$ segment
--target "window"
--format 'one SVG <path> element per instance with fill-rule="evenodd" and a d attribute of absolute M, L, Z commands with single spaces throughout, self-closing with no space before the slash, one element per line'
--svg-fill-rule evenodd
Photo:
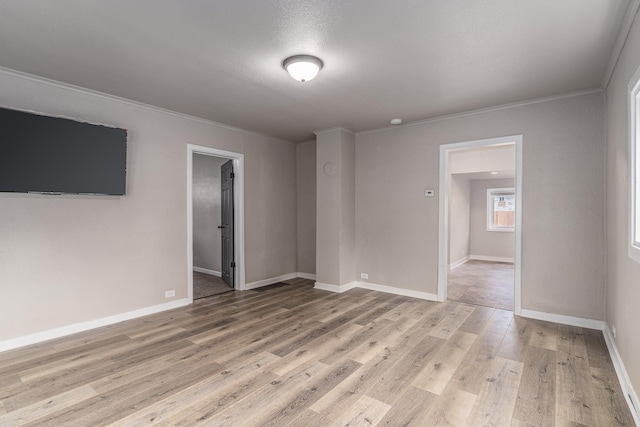
<path fill-rule="evenodd" d="M 489 188 L 487 191 L 487 231 L 508 231 L 513 232 L 515 227 L 515 193 L 513 188 Z"/>
<path fill-rule="evenodd" d="M 629 85 L 629 189 L 629 205 L 630 209 L 629 232 L 629 256 L 636 261 L 640 263 L 640 67 L 636 72 Z"/>

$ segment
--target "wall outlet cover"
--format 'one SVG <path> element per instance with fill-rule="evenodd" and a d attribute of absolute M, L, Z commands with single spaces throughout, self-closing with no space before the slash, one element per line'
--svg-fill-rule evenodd
<path fill-rule="evenodd" d="M 175 297 L 175 290 L 171 290 L 169 291 L 165 291 L 165 298 L 168 298 Z"/>
<path fill-rule="evenodd" d="M 368 274 L 366 273 L 361 273 L 360 276 L 363 279 L 368 279 Z"/>

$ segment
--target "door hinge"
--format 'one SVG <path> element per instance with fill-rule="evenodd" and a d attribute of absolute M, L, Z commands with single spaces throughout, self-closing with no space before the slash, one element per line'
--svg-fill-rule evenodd
<path fill-rule="evenodd" d="M 232 179 L 234 179 L 235 175 L 235 173 L 233 172 L 231 172 L 230 177 Z"/>
<path fill-rule="evenodd" d="M 231 268 L 235 268 L 236 267 L 236 263 L 235 262 L 231 262 Z"/>

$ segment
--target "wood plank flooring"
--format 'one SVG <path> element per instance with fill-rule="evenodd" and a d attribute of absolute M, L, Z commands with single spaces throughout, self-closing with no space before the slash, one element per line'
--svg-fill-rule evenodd
<path fill-rule="evenodd" d="M 152 425 L 175 426 L 376 426 L 633 426 L 633 420 L 621 391 L 601 332 L 514 317 L 509 311 L 451 301 L 437 303 L 360 289 L 338 294 L 313 289 L 310 281 L 297 279 L 287 284 L 257 291 L 233 292 L 197 301 L 194 305 L 0 354 L 0 426 L 131 426 Z"/>
<path fill-rule="evenodd" d="M 514 307 L 514 264 L 475 260 L 470 260 L 448 272 L 447 285 L 447 292 L 449 300 L 513 311 Z"/>

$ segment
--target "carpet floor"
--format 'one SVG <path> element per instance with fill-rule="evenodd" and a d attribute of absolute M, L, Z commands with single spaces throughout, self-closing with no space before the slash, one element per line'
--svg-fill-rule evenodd
<path fill-rule="evenodd" d="M 216 276 L 194 271 L 193 274 L 193 288 L 194 300 L 232 291 L 235 290 L 228 286 L 221 278 Z"/>

